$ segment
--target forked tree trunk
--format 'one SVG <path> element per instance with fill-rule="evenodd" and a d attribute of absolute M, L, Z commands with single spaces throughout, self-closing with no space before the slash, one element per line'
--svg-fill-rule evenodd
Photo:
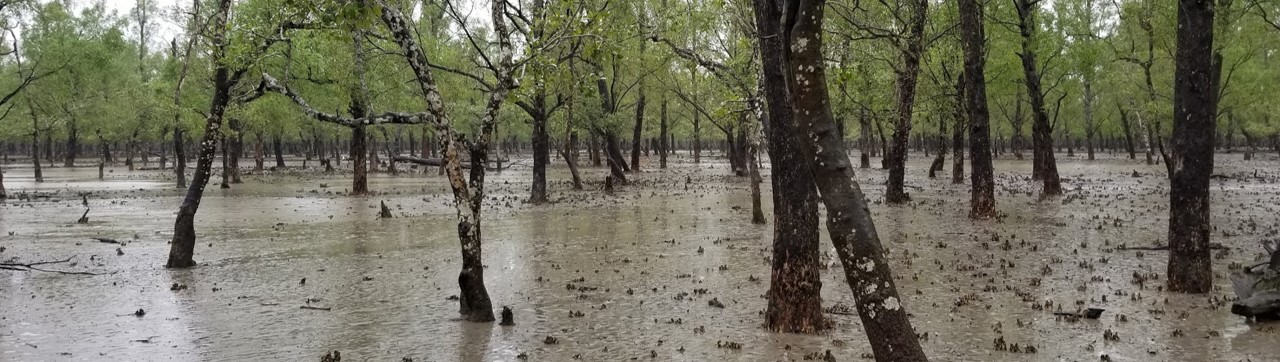
<path fill-rule="evenodd" d="M 1179 0 L 1177 48 L 1175 62 L 1173 135 L 1171 139 L 1170 176 L 1170 213 L 1168 233 L 1170 254 L 1167 270 L 1169 291 L 1195 293 L 1211 292 L 1213 282 L 1210 247 L 1211 229 L 1210 220 L 1210 179 L 1214 165 L 1213 153 L 1217 108 L 1218 75 L 1220 71 L 1221 57 L 1214 54 L 1214 2 L 1210 0 Z"/>
<path fill-rule="evenodd" d="M 976 0 L 959 0 L 960 28 L 962 43 L 964 49 L 966 110 L 968 114 L 969 131 L 970 163 L 972 167 L 971 182 L 971 204 L 970 217 L 977 219 L 995 218 L 996 214 L 994 194 L 994 174 L 991 154 L 989 120 L 985 80 L 985 38 L 983 26 L 983 10 Z"/>

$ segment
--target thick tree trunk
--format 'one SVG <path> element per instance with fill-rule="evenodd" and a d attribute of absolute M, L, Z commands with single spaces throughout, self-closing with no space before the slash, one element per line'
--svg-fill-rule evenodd
<path fill-rule="evenodd" d="M 774 332 L 815 333 L 825 327 L 825 319 L 822 314 L 818 265 L 818 230 L 817 197 L 810 160 L 805 155 L 803 148 L 806 143 L 794 126 L 792 109 L 788 95 L 786 54 L 790 40 L 783 31 L 781 12 L 773 0 L 754 0 L 757 26 L 760 38 L 765 90 L 769 116 L 768 132 L 769 150 L 771 156 L 774 212 L 774 233 L 771 281 L 767 294 L 766 327 Z M 822 79 L 810 79 L 816 83 Z"/>
<path fill-rule="evenodd" d="M 282 137 L 279 133 L 273 136 L 273 151 L 275 158 L 275 167 L 282 169 L 285 167 L 283 144 Z"/>
<path fill-rule="evenodd" d="M 886 155 L 889 171 L 889 175 L 886 187 L 885 202 L 892 204 L 898 204 L 910 201 L 910 195 L 904 191 L 905 165 L 907 158 L 907 144 L 912 126 L 912 117 L 915 100 L 918 73 L 924 42 L 924 29 L 928 4 L 928 0 L 910 0 L 911 13 L 909 38 L 905 40 L 905 48 L 900 50 L 902 68 L 897 73 L 897 119 L 893 135 L 893 146 Z"/>
<path fill-rule="evenodd" d="M 817 144 L 814 148 L 802 147 L 806 158 L 813 166 L 814 180 L 822 195 L 822 200 L 828 211 L 828 232 L 844 267 L 846 281 L 854 294 L 859 316 L 877 361 L 927 361 L 897 290 L 887 261 L 861 190 L 853 178 L 852 169 L 832 116 L 827 91 L 822 50 L 822 36 L 823 0 L 801 1 L 792 18 L 796 23 L 790 26 L 790 74 L 796 75 L 791 84 L 795 120 L 790 124 L 804 135 L 804 141 Z"/>
<path fill-rule="evenodd" d="M 532 118 L 532 130 L 531 141 L 533 149 L 533 164 L 532 168 L 533 178 L 528 202 L 536 205 L 548 202 L 547 191 L 546 169 L 550 161 L 550 142 L 547 128 L 548 118 L 539 113 Z"/>
<path fill-rule="evenodd" d="M 349 153 L 353 170 L 352 195 L 368 195 L 368 164 L 365 157 L 368 153 L 366 141 L 368 138 L 366 126 L 351 127 L 352 134 Z M 354 117 L 359 111 L 360 117 L 367 114 L 367 112 L 359 102 L 353 102 L 350 108 Z"/>
<path fill-rule="evenodd" d="M 1063 194 L 1053 150 L 1052 128 L 1045 108 L 1044 95 L 1041 85 L 1041 76 L 1037 68 L 1038 65 L 1033 47 L 1033 37 L 1038 25 L 1034 18 L 1039 6 L 1036 0 L 1015 0 L 1014 5 L 1019 18 L 1019 25 L 1022 51 L 1019 55 L 1024 73 L 1024 80 L 1031 105 L 1033 120 L 1033 179 L 1042 180 L 1042 196 L 1053 196 Z"/>
<path fill-rule="evenodd" d="M 964 49 L 966 110 L 968 114 L 967 120 L 969 124 L 970 162 L 973 170 L 971 176 L 971 204 L 970 217 L 977 219 L 995 218 L 996 214 L 994 191 L 994 175 L 990 145 L 989 113 L 987 105 L 985 78 L 985 38 L 983 26 L 983 10 L 976 0 L 959 0 L 960 26 L 961 37 Z"/>
<path fill-rule="evenodd" d="M 218 135 L 224 113 L 230 97 L 229 93 L 232 86 L 226 64 L 222 60 L 226 50 L 226 42 L 225 31 L 231 0 L 219 0 L 217 10 L 212 20 L 213 38 L 214 90 L 202 140 L 200 144 L 200 151 L 193 179 L 180 208 L 176 220 L 169 258 L 166 267 L 171 268 L 184 268 L 194 266 L 193 254 L 196 238 L 194 227 L 194 218 L 209 178 L 216 148 Z"/>
<path fill-rule="evenodd" d="M 1217 108 L 1217 75 L 1221 70 L 1214 64 L 1221 64 L 1221 56 L 1215 57 L 1213 45 L 1214 23 L 1214 2 L 1210 0 L 1179 0 L 1174 89 L 1174 121 L 1170 161 L 1170 213 L 1168 234 L 1170 254 L 1167 271 L 1169 291 L 1191 293 L 1206 293 L 1211 291 L 1213 283 L 1210 248 L 1211 229 L 1210 220 L 1210 178 L 1214 165 L 1213 153 Z"/>
<path fill-rule="evenodd" d="M 641 90 L 636 106 L 636 112 L 632 137 L 631 158 L 630 167 L 631 165 L 631 172 L 638 172 L 640 159 L 643 125 L 645 106 L 645 93 Z"/>

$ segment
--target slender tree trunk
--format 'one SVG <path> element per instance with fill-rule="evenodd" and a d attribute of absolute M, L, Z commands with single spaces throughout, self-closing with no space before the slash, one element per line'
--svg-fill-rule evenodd
<path fill-rule="evenodd" d="M 1061 182 L 1058 173 L 1053 148 L 1052 128 L 1045 108 L 1044 95 L 1041 85 L 1041 75 L 1038 70 L 1036 57 L 1033 47 L 1033 37 L 1038 25 L 1034 17 L 1039 7 L 1038 0 L 1015 0 L 1014 4 L 1019 18 L 1019 26 L 1022 52 L 1019 54 L 1024 72 L 1024 80 L 1031 105 L 1033 120 L 1033 179 L 1042 180 L 1042 196 L 1053 196 L 1062 194 Z"/>
<path fill-rule="evenodd" d="M 618 137 L 613 131 L 607 131 L 602 133 L 605 141 L 604 150 L 611 173 L 614 182 L 624 185 L 628 184 L 625 173 L 629 170 L 620 150 Z"/>
<path fill-rule="evenodd" d="M 664 169 L 667 168 L 667 159 L 669 151 L 669 136 L 670 138 L 668 127 L 667 99 L 664 97 L 662 100 L 660 114 L 660 136 L 658 152 L 660 161 L 660 168 Z"/>
<path fill-rule="evenodd" d="M 645 106 L 645 93 L 641 89 L 636 106 L 636 112 L 632 137 L 631 158 L 630 167 L 632 172 L 639 172 L 639 167 L 642 135 Z"/>
<path fill-rule="evenodd" d="M 965 137 L 967 108 L 966 85 L 965 78 L 963 73 L 958 77 L 955 87 L 955 105 L 952 116 L 955 124 L 952 131 L 953 168 L 952 173 L 952 184 L 962 184 L 964 181 L 964 163 Z"/>
<path fill-rule="evenodd" d="M 175 127 L 173 144 L 175 153 L 174 166 L 174 170 L 176 178 L 177 188 L 186 188 L 187 186 L 185 169 L 187 161 L 185 150 L 186 146 L 185 143 L 186 131 Z"/>
<path fill-rule="evenodd" d="M 905 40 L 905 48 L 901 50 L 902 69 L 897 72 L 897 119 L 893 135 L 893 146 L 886 155 L 889 171 L 889 176 L 886 186 L 885 202 L 892 204 L 901 204 L 911 200 L 910 195 L 904 191 L 905 165 L 907 158 L 907 144 L 912 126 L 912 118 L 919 68 L 924 42 L 924 29 L 928 4 L 928 0 L 910 0 L 911 13 L 909 38 Z"/>
<path fill-rule="evenodd" d="M 821 285 L 818 268 L 818 230 L 817 197 L 811 165 L 803 150 L 805 142 L 794 126 L 792 110 L 787 90 L 787 70 L 786 57 L 789 39 L 780 20 L 782 12 L 772 0 L 754 0 L 757 26 L 760 38 L 765 90 L 769 116 L 769 151 L 771 156 L 774 212 L 774 234 L 772 268 L 770 287 L 767 294 L 766 327 L 778 332 L 814 333 L 824 328 L 825 320 L 822 314 L 820 293 Z M 818 78 L 809 80 L 815 83 L 823 81 Z"/>
<path fill-rule="evenodd" d="M 166 268 L 184 268 L 194 266 L 193 254 L 196 238 L 194 227 L 194 218 L 210 176 L 219 131 L 224 113 L 230 97 L 229 93 L 232 86 L 229 76 L 227 66 L 222 60 L 227 48 L 225 34 L 228 15 L 231 5 L 231 0 L 219 0 L 211 28 L 213 33 L 212 39 L 214 72 L 214 90 L 202 140 L 196 169 L 191 183 L 176 218 L 173 238 L 171 242 L 171 248 Z"/>
<path fill-rule="evenodd" d="M 40 139 L 39 118 L 31 100 L 28 97 L 28 107 L 32 122 L 32 139 L 31 152 L 35 182 L 40 183 L 44 182 L 43 177 L 40 160 Z"/>
<path fill-rule="evenodd" d="M 67 127 L 66 153 L 64 155 L 64 167 L 74 167 L 75 160 L 79 149 L 79 139 L 77 123 L 74 117 L 69 120 Z"/>
<path fill-rule="evenodd" d="M 221 149 L 221 161 L 222 163 L 220 188 L 225 189 L 230 188 L 229 177 L 229 157 L 228 150 L 229 146 L 226 135 L 220 135 L 220 142 L 223 146 Z"/>
<path fill-rule="evenodd" d="M 931 165 L 928 178 L 936 178 L 936 173 L 942 171 L 945 165 L 947 150 L 946 130 L 944 118 L 940 116 L 938 119 L 938 129 L 939 133 L 936 140 L 938 149 L 937 150 L 936 158 Z"/>
<path fill-rule="evenodd" d="M 1211 291 L 1213 283 L 1210 248 L 1211 229 L 1210 220 L 1210 177 L 1214 166 L 1213 153 L 1217 108 L 1218 75 L 1221 56 L 1214 57 L 1214 2 L 1210 0 L 1179 0 L 1174 89 L 1174 121 L 1170 161 L 1170 213 L 1168 234 L 1170 254 L 1167 271 L 1169 291 L 1195 293 L 1206 293 Z"/>
<path fill-rule="evenodd" d="M 1117 108 L 1120 115 L 1121 125 L 1125 140 L 1125 146 L 1129 159 L 1136 159 L 1136 151 L 1132 127 L 1127 110 L 1118 103 L 1117 104 Z"/>
<path fill-rule="evenodd" d="M 870 154 L 872 150 L 871 132 L 872 134 L 870 119 L 865 108 L 860 108 L 859 113 L 859 117 L 860 133 L 859 137 L 860 159 L 860 168 L 865 169 L 871 168 L 870 161 Z"/>
<path fill-rule="evenodd" d="M 959 0 L 960 30 L 964 50 L 966 87 L 967 109 L 970 135 L 970 163 L 973 169 L 971 176 L 971 204 L 970 217 L 977 219 L 995 218 L 996 214 L 994 191 L 994 175 L 990 145 L 989 112 L 988 113 L 985 79 L 985 38 L 983 26 L 983 10 L 976 0 Z"/>
<path fill-rule="evenodd" d="M 255 171 L 261 172 L 264 168 L 264 157 L 263 138 L 261 132 L 256 132 L 255 153 Z"/>

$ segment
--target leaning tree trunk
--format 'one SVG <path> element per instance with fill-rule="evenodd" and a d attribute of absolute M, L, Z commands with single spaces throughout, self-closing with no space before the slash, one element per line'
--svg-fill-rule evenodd
<path fill-rule="evenodd" d="M 790 74 L 795 74 L 790 87 L 794 107 L 794 122 L 788 123 L 804 136 L 805 142 L 812 141 L 816 147 L 803 147 L 805 159 L 813 165 L 814 180 L 822 195 L 822 200 L 828 212 L 827 229 L 844 268 L 846 280 L 854 294 L 859 316 L 877 361 L 928 361 L 899 295 L 863 194 L 853 177 L 852 168 L 832 116 L 826 82 L 822 42 L 823 0 L 802 1 L 791 20 L 797 22 L 786 27 L 790 29 Z"/>
<path fill-rule="evenodd" d="M 225 28 L 232 0 L 219 0 L 217 10 L 212 21 L 213 37 L 214 91 L 200 147 L 197 164 L 192 181 L 180 208 L 176 219 L 170 253 L 166 267 L 171 268 L 184 268 L 194 266 L 193 254 L 195 242 L 194 218 L 200 203 L 205 188 L 209 180 L 223 116 L 230 98 L 229 93 L 232 86 L 227 65 L 222 60 L 226 50 Z"/>
<path fill-rule="evenodd" d="M 1041 85 L 1041 78 L 1033 46 L 1033 38 L 1037 25 L 1034 14 L 1039 6 L 1038 0 L 1015 0 L 1014 4 L 1019 18 L 1018 26 L 1020 31 L 1022 51 L 1019 55 L 1024 73 L 1024 80 L 1031 105 L 1033 120 L 1033 179 L 1042 180 L 1042 196 L 1062 195 L 1061 181 L 1057 170 L 1053 147 L 1052 128 L 1045 108 L 1044 95 Z"/>
<path fill-rule="evenodd" d="M 1213 153 L 1217 108 L 1218 75 L 1221 56 L 1215 57 L 1213 45 L 1214 23 L 1214 4 L 1212 0 L 1179 0 L 1177 47 L 1175 63 L 1173 135 L 1171 139 L 1170 176 L 1170 213 L 1168 233 L 1170 254 L 1167 271 L 1169 291 L 1203 294 L 1211 291 L 1213 283 L 1210 248 L 1211 227 L 1210 220 L 1210 178 L 1214 165 Z"/>
<path fill-rule="evenodd" d="M 912 14 L 909 37 L 901 54 L 903 68 L 897 74 L 897 120 L 894 131 L 892 148 L 886 156 L 889 170 L 889 175 L 886 187 L 885 202 L 892 204 L 898 204 L 910 201 L 910 195 L 904 191 L 905 165 L 907 158 L 907 144 L 912 124 L 912 117 L 920 62 L 924 44 L 924 29 L 928 4 L 928 0 L 910 0 Z"/>
<path fill-rule="evenodd" d="M 821 308 L 821 281 L 818 268 L 818 230 L 817 197 L 811 165 L 803 150 L 806 142 L 794 128 L 792 109 L 788 98 L 785 54 L 790 40 L 784 37 L 780 11 L 773 0 L 754 0 L 757 29 L 762 36 L 760 42 L 765 90 L 769 116 L 768 135 L 770 158 L 772 169 L 774 228 L 773 252 L 770 287 L 767 293 L 766 327 L 774 332 L 815 333 L 824 328 L 825 321 Z"/>
<path fill-rule="evenodd" d="M 983 10 L 976 0 L 959 0 L 960 30 L 964 51 L 966 108 L 968 115 L 967 120 L 969 124 L 970 163 L 973 169 L 971 176 L 971 204 L 970 217 L 978 219 L 992 218 L 996 216 L 994 192 L 994 174 L 991 154 L 989 120 L 985 82 L 985 38 L 983 26 Z"/>
<path fill-rule="evenodd" d="M 606 131 L 602 134 L 605 141 L 604 149 L 606 158 L 611 172 L 611 176 L 615 182 L 624 185 L 628 183 L 625 174 L 629 169 L 620 150 L 618 136 L 612 131 Z"/>

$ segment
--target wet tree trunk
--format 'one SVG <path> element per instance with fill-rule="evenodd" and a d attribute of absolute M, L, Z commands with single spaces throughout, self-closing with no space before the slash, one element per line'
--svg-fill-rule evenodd
<path fill-rule="evenodd" d="M 599 136 L 594 132 L 590 132 L 590 138 L 588 142 L 589 153 L 589 157 L 594 167 L 598 167 L 602 165 L 602 159 L 600 155 L 600 143 Z"/>
<path fill-rule="evenodd" d="M 660 136 L 658 153 L 660 162 L 660 168 L 664 169 L 667 168 L 667 159 L 670 147 L 669 138 L 667 104 L 666 98 L 664 97 L 661 104 L 660 117 Z"/>
<path fill-rule="evenodd" d="M 230 97 L 229 93 L 232 86 L 227 65 L 222 59 L 226 51 L 225 29 L 232 0 L 219 0 L 210 29 L 214 29 L 212 42 L 214 71 L 214 90 L 202 140 L 196 168 L 193 178 L 176 218 L 173 238 L 171 242 L 171 248 L 166 268 L 184 268 L 194 266 L 193 254 L 195 242 L 194 218 L 209 178 L 217 143 L 217 139 L 223 116 Z"/>
<path fill-rule="evenodd" d="M 39 119 L 30 99 L 28 99 L 28 107 L 32 122 L 32 141 L 31 150 L 33 167 L 35 182 L 40 183 L 44 182 L 43 178 L 40 160 L 40 128 L 38 127 Z"/>
<path fill-rule="evenodd" d="M 256 132 L 255 136 L 256 140 L 255 145 L 255 155 L 254 159 L 255 163 L 255 171 L 261 172 L 264 168 L 264 157 L 263 138 L 261 132 Z"/>
<path fill-rule="evenodd" d="M 219 135 L 220 143 L 224 146 L 220 149 L 221 153 L 221 161 L 222 163 L 220 188 L 225 189 L 230 188 L 229 177 L 229 160 L 228 149 L 230 145 L 228 144 L 226 135 Z"/>
<path fill-rule="evenodd" d="M 822 200 L 828 211 L 828 230 L 844 268 L 846 280 L 855 296 L 859 316 L 877 361 L 927 361 L 898 293 L 863 195 L 857 183 L 853 181 L 851 165 L 832 118 L 826 86 L 824 58 L 822 54 L 822 36 L 823 0 L 810 0 L 792 6 L 793 15 L 784 29 L 790 29 L 789 40 L 790 57 L 791 95 L 795 107 L 794 122 L 788 122 L 796 132 L 807 135 L 804 139 L 816 143 L 816 149 L 801 147 L 806 159 L 813 165 L 814 180 L 822 195 Z"/>
<path fill-rule="evenodd" d="M 366 158 L 368 151 L 366 141 L 368 137 L 366 126 L 351 127 L 352 134 L 349 153 L 353 170 L 352 195 L 368 195 L 368 164 Z M 353 101 L 350 107 L 353 117 L 362 117 L 368 113 L 362 102 L 357 102 Z"/>
<path fill-rule="evenodd" d="M 935 159 L 931 165 L 928 177 L 931 178 L 936 178 L 936 173 L 943 171 L 945 165 L 947 149 L 945 118 L 940 116 L 938 119 L 938 129 L 939 133 L 937 137 L 937 153 Z"/>
<path fill-rule="evenodd" d="M 241 179 L 241 174 L 239 164 L 240 159 L 244 153 L 244 132 L 240 120 L 235 118 L 229 120 L 230 126 L 234 133 L 231 142 L 233 143 L 226 145 L 230 150 L 231 155 L 228 161 L 228 166 L 230 170 L 231 183 L 236 184 L 243 183 Z"/>
<path fill-rule="evenodd" d="M 1210 176 L 1214 167 L 1213 153 L 1217 108 L 1217 79 L 1219 59 L 1215 59 L 1213 46 L 1214 4 L 1212 0 L 1179 0 L 1174 90 L 1174 126 L 1172 138 L 1170 163 L 1170 214 L 1168 234 L 1170 254 L 1167 271 L 1169 291 L 1191 293 L 1208 293 L 1212 288 L 1213 280 L 1210 249 Z"/>
<path fill-rule="evenodd" d="M 161 135 L 158 149 L 160 150 L 159 159 L 159 169 L 163 170 L 167 169 L 168 158 L 167 156 L 168 152 L 165 146 L 165 140 L 169 134 L 169 126 L 165 126 L 161 133 Z"/>
<path fill-rule="evenodd" d="M 1019 88 L 1015 101 L 1015 110 L 1013 118 L 1011 120 L 1011 126 L 1013 133 L 1011 140 L 1011 147 L 1017 160 L 1024 160 L 1023 151 L 1025 147 L 1025 139 L 1023 133 L 1023 126 L 1025 121 L 1023 117 L 1022 108 L 1022 90 Z"/>
<path fill-rule="evenodd" d="M 186 158 L 185 131 L 179 128 L 175 128 L 174 133 L 174 138 L 173 142 L 175 158 L 174 159 L 174 170 L 176 178 L 177 188 L 186 188 L 187 186 L 185 170 L 187 161 Z M 175 114 L 175 120 L 177 117 Z"/>
<path fill-rule="evenodd" d="M 67 133 L 66 148 L 64 156 L 64 167 L 74 167 L 75 160 L 79 149 L 79 140 L 78 129 L 76 119 L 73 117 L 68 120 L 67 129 Z"/>
<path fill-rule="evenodd" d="M 547 166 L 550 162 L 550 142 L 547 127 L 548 119 L 539 113 L 532 118 L 532 137 L 531 141 L 533 149 L 533 178 L 530 193 L 529 202 L 536 205 L 548 202 L 546 178 L 546 170 Z"/>
<path fill-rule="evenodd" d="M 969 124 L 970 162 L 973 169 L 971 176 L 971 204 L 970 217 L 977 219 L 995 218 L 996 214 L 994 194 L 994 176 L 990 145 L 989 112 L 987 106 L 985 78 L 985 38 L 983 26 L 983 10 L 976 0 L 959 0 L 960 28 L 962 43 L 964 49 L 966 110 L 968 114 L 967 120 Z"/>
<path fill-rule="evenodd" d="M 908 157 L 907 144 L 912 126 L 912 117 L 920 62 L 924 44 L 924 29 L 928 4 L 928 0 L 910 0 L 909 2 L 912 12 L 909 37 L 905 41 L 905 48 L 901 49 L 902 68 L 897 73 L 897 119 L 893 135 L 893 146 L 886 155 L 889 171 L 889 176 L 886 186 L 885 201 L 891 204 L 901 204 L 911 200 L 910 195 L 904 191 L 905 163 Z"/>
<path fill-rule="evenodd" d="M 870 153 L 872 152 L 871 129 L 870 119 L 865 108 L 860 108 L 859 113 L 859 117 L 860 133 L 859 138 L 860 160 L 860 168 L 865 169 L 871 168 L 870 161 Z"/>
<path fill-rule="evenodd" d="M 962 184 L 964 181 L 964 160 L 965 138 L 967 107 L 966 87 L 965 78 L 963 73 L 957 77 L 955 88 L 955 105 L 952 116 L 955 124 L 952 131 L 953 170 L 952 175 L 952 184 Z"/>
<path fill-rule="evenodd" d="M 1128 153 L 1128 159 L 1136 159 L 1136 150 L 1135 146 L 1132 126 L 1129 117 L 1128 111 L 1117 102 L 1117 108 L 1120 115 L 1121 126 L 1124 136 L 1125 148 Z"/>
<path fill-rule="evenodd" d="M 282 137 L 279 133 L 273 136 L 273 151 L 275 158 L 276 168 L 284 169 L 285 163 L 283 155 L 284 154 Z"/>
<path fill-rule="evenodd" d="M 631 158 L 630 166 L 631 166 L 630 172 L 638 172 L 640 159 L 643 125 L 645 107 L 646 103 L 645 93 L 641 89 L 636 106 L 636 112 L 632 137 Z"/>
<path fill-rule="evenodd" d="M 1039 0 L 1015 0 L 1014 3 L 1019 19 L 1018 25 L 1021 37 L 1021 45 L 1022 51 L 1019 55 L 1024 73 L 1024 80 L 1031 105 L 1033 120 L 1033 179 L 1042 180 L 1042 196 L 1053 196 L 1062 194 L 1061 182 L 1058 173 L 1053 148 L 1052 128 L 1045 108 L 1044 95 L 1041 85 L 1041 77 L 1033 47 L 1033 37 L 1038 25 L 1035 19 L 1035 15 L 1039 7 Z"/>
<path fill-rule="evenodd" d="M 782 11 L 774 0 L 754 0 L 757 27 L 759 34 L 763 68 L 763 80 L 769 115 L 768 138 L 772 169 L 774 228 L 771 282 L 767 295 L 766 327 L 772 331 L 799 333 L 814 333 L 824 328 L 825 321 L 821 308 L 821 282 L 818 269 L 818 232 L 817 197 L 811 165 L 803 149 L 805 142 L 794 126 L 792 108 L 788 97 L 786 53 L 790 41 L 781 22 Z"/>
<path fill-rule="evenodd" d="M 605 141 L 604 149 L 606 158 L 614 181 L 623 185 L 628 183 L 625 174 L 629 170 L 620 150 L 618 137 L 613 131 L 606 131 L 602 133 Z"/>

